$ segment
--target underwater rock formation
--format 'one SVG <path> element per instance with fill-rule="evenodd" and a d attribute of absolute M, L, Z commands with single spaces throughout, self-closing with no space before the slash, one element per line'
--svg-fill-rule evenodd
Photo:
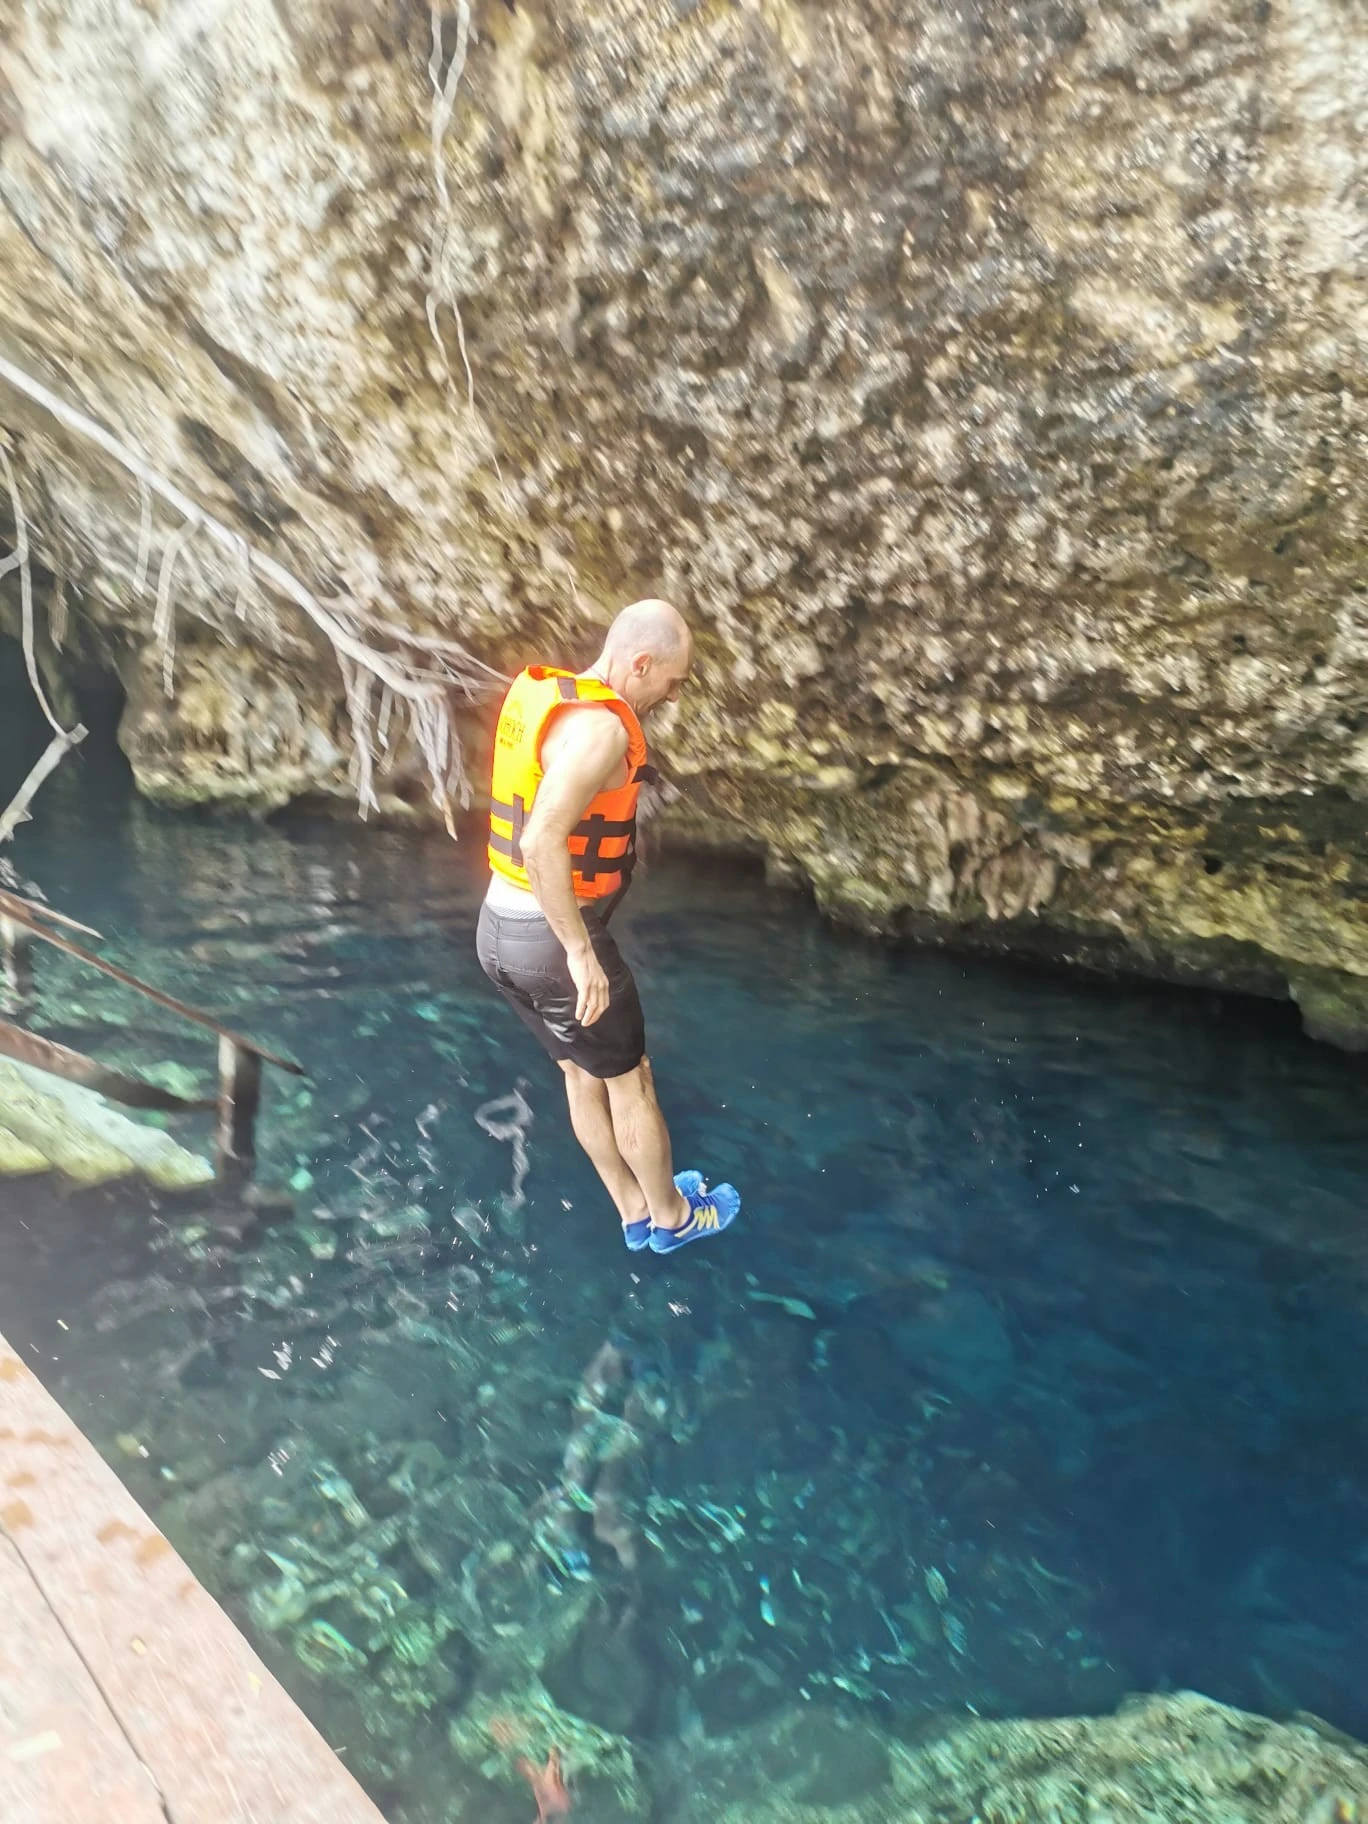
<path fill-rule="evenodd" d="M 220 519 L 331 597 L 510 667 L 531 650 L 580 657 L 610 605 L 651 586 L 670 590 L 700 626 L 699 688 L 670 739 L 683 833 L 760 851 L 835 914 L 882 933 L 906 931 L 1295 996 L 1314 1031 L 1353 1045 L 1367 1036 L 1368 600 L 1362 574 L 1368 338 L 1359 302 L 1365 262 L 1365 40 L 1356 13 L 1333 0 L 1288 7 L 990 0 L 954 11 L 906 0 L 656 4 L 643 0 L 464 0 L 441 16 L 435 82 L 461 77 L 435 161 L 429 6 L 317 0 L 182 12 L 154 0 L 2 0 L 0 32 L 0 350 L 107 424 Z M 332 655 L 200 538 L 178 553 L 179 692 L 166 700 L 154 637 L 156 561 L 140 594 L 138 491 L 106 461 L 0 385 L 38 554 L 72 589 L 68 644 L 119 670 L 130 695 L 123 739 L 145 790 L 269 809 L 303 792 L 346 796 L 351 734 Z M 401 742 L 386 800 L 413 791 Z"/>
<path fill-rule="evenodd" d="M 1239 1818 L 1253 1824 L 1349 1824 L 1368 1807 L 1368 1754 L 1310 1719 L 1275 1724 L 1186 1693 L 1132 1702 L 1110 1717 L 949 1725 L 942 1737 L 908 1745 L 886 1739 L 868 1726 L 822 1712 L 768 1731 L 756 1731 L 746 1750 L 733 1739 L 713 1776 L 697 1768 L 692 1802 L 679 1817 L 680 1824 L 939 1824 L 962 1824 L 963 1819 L 1011 1819 L 1014 1824 L 1086 1824 L 1102 1815 L 1117 1824 L 1163 1819 L 1166 1824 L 1207 1824 L 1218 1818 Z M 737 1763 L 753 1768 L 751 1781 L 737 1780 Z"/>

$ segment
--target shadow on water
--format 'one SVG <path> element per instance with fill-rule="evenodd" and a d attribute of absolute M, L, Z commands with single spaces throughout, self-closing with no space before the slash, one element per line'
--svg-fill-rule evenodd
<path fill-rule="evenodd" d="M 1279 1012 L 1133 987 L 1087 987 L 1001 965 L 882 951 L 832 936 L 808 910 L 717 869 L 663 862 L 624 918 L 681 1161 L 737 1178 L 748 1200 L 738 1231 L 669 1262 L 629 1256 L 564 1123 L 552 1075 L 486 991 L 471 954 L 480 857 L 435 838 L 329 824 L 163 817 L 113 788 L 102 803 L 63 789 L 14 855 L 58 903 L 101 924 L 133 966 L 303 1058 L 310 1082 L 269 1085 L 262 1174 L 292 1189 L 295 1214 L 281 1221 L 4 1186 L 0 1321 L 398 1821 L 468 1815 L 527 1824 L 528 1788 L 501 1776 L 512 1755 L 574 1750 L 592 1815 L 688 1818 L 694 1764 L 803 1715 L 864 1717 L 896 1735 L 950 1710 L 1011 1714 L 1110 1709 L 1127 1691 L 1182 1686 L 1275 1714 L 1305 1708 L 1368 1735 L 1368 1486 L 1362 1069 L 1295 1036 Z M 45 956 L 42 1017 L 49 1031 L 189 1087 L 213 1062 L 196 1037 Z M 833 1797 L 862 1779 L 841 1761 Z"/>

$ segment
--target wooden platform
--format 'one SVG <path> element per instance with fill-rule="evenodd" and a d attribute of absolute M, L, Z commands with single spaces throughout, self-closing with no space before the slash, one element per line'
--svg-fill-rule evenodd
<path fill-rule="evenodd" d="M 5 1824 L 330 1824 L 384 1824 L 383 1819 L 323 1740 L 96 1452 L 0 1336 L 0 1819 Z"/>

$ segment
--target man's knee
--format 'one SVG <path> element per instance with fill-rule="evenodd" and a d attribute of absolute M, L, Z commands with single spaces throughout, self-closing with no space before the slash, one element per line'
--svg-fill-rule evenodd
<path fill-rule="evenodd" d="M 608 1089 L 614 1100 L 628 1101 L 635 1098 L 655 1102 L 654 1078 L 649 1058 L 643 1057 L 639 1063 L 630 1071 L 608 1080 Z"/>

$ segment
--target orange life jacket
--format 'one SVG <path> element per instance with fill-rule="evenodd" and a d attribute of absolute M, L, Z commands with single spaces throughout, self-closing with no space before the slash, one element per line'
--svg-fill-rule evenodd
<path fill-rule="evenodd" d="M 522 855 L 522 834 L 544 775 L 541 759 L 542 742 L 551 718 L 577 703 L 601 704 L 614 710 L 628 733 L 627 783 L 596 795 L 569 837 L 574 892 L 581 901 L 607 899 L 627 886 L 636 860 L 636 810 L 642 784 L 656 778 L 640 723 L 630 705 L 605 683 L 546 666 L 531 666 L 517 676 L 504 699 L 495 735 L 488 856 L 490 869 L 528 891 L 531 886 Z"/>

